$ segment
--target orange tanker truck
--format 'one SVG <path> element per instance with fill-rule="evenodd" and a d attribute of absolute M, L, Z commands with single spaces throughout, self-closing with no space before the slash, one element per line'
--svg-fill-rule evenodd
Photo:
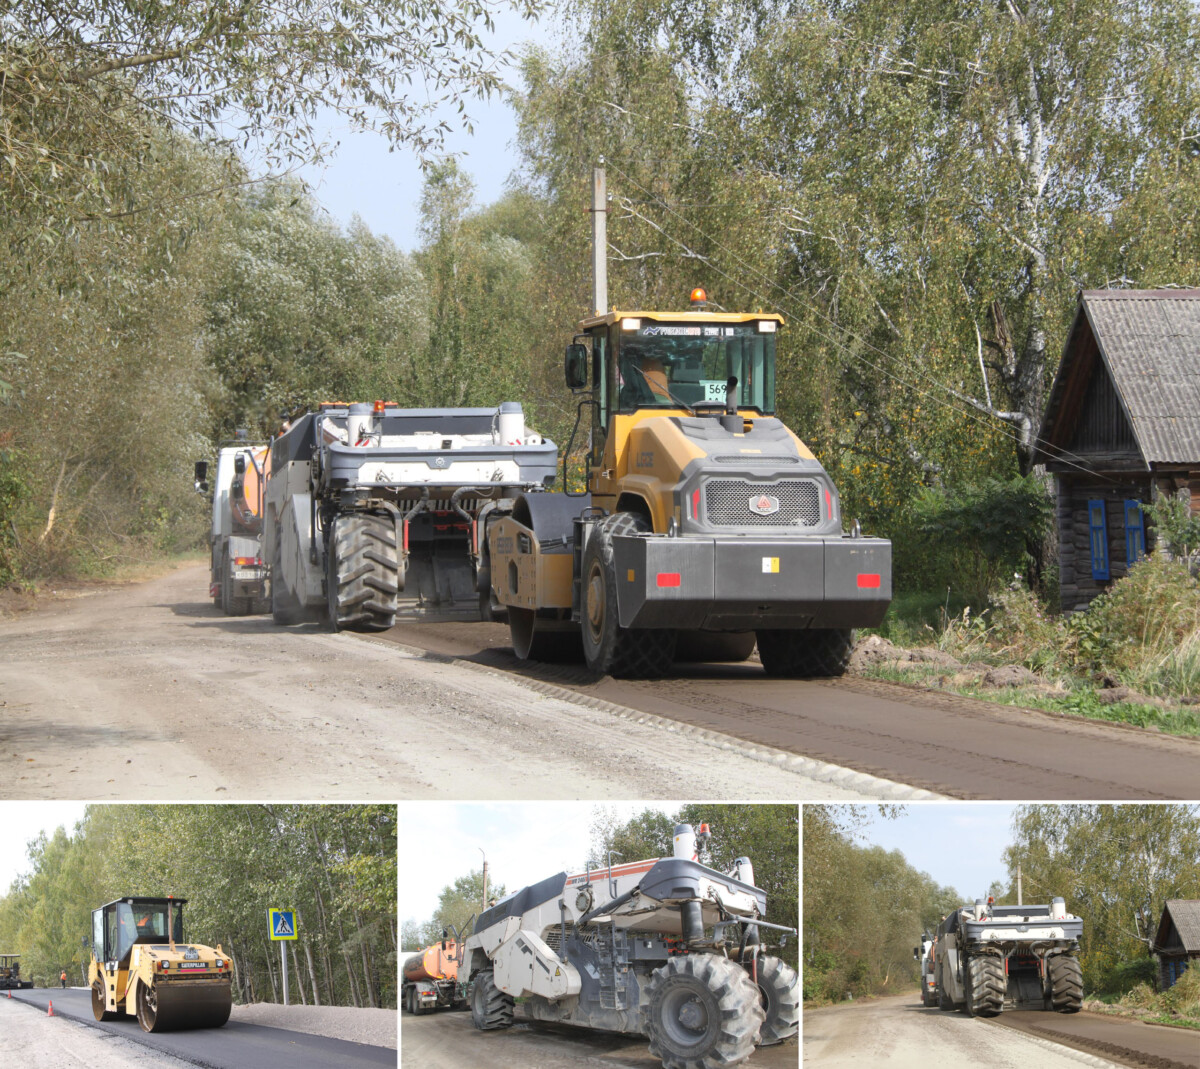
<path fill-rule="evenodd" d="M 402 1007 L 410 1013 L 417 1015 L 439 1009 L 466 1009 L 465 993 L 457 981 L 457 942 L 451 939 L 443 939 L 440 943 L 434 944 L 405 960 L 402 971 Z"/>

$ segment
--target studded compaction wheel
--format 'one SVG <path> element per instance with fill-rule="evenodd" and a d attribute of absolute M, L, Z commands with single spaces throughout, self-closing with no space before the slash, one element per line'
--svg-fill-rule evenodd
<path fill-rule="evenodd" d="M 582 645 L 588 667 L 598 674 L 609 674 L 618 678 L 660 679 L 669 669 L 674 659 L 676 632 L 671 629 L 634 629 L 621 627 L 618 616 L 617 582 L 613 536 L 634 535 L 650 531 L 650 524 L 638 514 L 618 512 L 602 521 L 587 543 L 582 564 Z"/>
<path fill-rule="evenodd" d="M 660 1058 L 665 1069 L 715 1069 L 739 1063 L 750 1056 L 765 1019 L 758 988 L 739 964 L 713 954 L 699 953 L 671 958 L 650 976 L 647 1005 L 642 1009 L 642 1028 L 648 1038 L 650 1054 Z"/>
<path fill-rule="evenodd" d="M 510 1027 L 513 1022 L 514 999 L 497 987 L 491 969 L 476 974 L 472 985 L 471 998 L 472 1023 L 479 1030 L 490 1030 Z"/>
<path fill-rule="evenodd" d="M 772 676 L 799 678 L 839 677 L 844 674 L 849 664 L 854 642 L 854 632 L 849 629 L 763 630 L 756 632 L 760 658 L 765 672 Z"/>

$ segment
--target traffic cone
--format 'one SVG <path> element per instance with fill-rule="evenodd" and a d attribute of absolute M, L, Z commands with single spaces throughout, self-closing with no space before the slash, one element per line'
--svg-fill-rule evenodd
<path fill-rule="evenodd" d="M 54 1017 L 52 999 L 48 1004 L 48 1016 Z"/>

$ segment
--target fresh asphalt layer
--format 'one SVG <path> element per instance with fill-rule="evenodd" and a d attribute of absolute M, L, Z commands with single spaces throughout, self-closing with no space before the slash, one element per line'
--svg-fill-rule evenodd
<path fill-rule="evenodd" d="M 553 695 L 568 694 L 589 704 L 606 705 L 742 740 L 754 747 L 765 747 L 951 797 L 1025 801 L 1090 799 L 1140 801 L 1194 798 L 1200 777 L 1200 739 L 1176 737 L 1138 728 L 1003 706 L 950 694 L 853 677 L 815 681 L 767 679 L 758 663 L 678 665 L 667 679 L 655 681 L 596 680 L 582 665 L 521 663 L 512 652 L 505 624 L 427 624 L 405 621 L 372 641 L 389 641 L 436 656 L 522 676 L 526 683 Z"/>
<path fill-rule="evenodd" d="M 90 992 L 82 988 L 61 989 L 29 989 L 11 993 L 13 997 L 44 1009 L 52 1002 L 54 1015 L 79 1022 L 207 1069 L 329 1069 L 332 1065 L 344 1069 L 369 1069 L 380 1066 L 395 1067 L 398 1058 L 395 1050 L 276 1028 L 252 1025 L 231 1021 L 221 1028 L 148 1034 L 133 1019 L 105 1022 L 95 1022 L 91 1009 Z"/>

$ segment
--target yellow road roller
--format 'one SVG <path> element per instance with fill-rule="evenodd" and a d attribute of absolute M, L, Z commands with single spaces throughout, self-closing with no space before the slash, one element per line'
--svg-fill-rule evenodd
<path fill-rule="evenodd" d="M 93 911 L 89 979 L 94 1017 L 98 1021 L 110 1021 L 133 1015 L 145 1032 L 223 1026 L 231 1013 L 231 962 L 218 943 L 216 948 L 184 942 L 182 911 L 187 899 L 173 898 L 126 897 L 108 903 Z"/>

